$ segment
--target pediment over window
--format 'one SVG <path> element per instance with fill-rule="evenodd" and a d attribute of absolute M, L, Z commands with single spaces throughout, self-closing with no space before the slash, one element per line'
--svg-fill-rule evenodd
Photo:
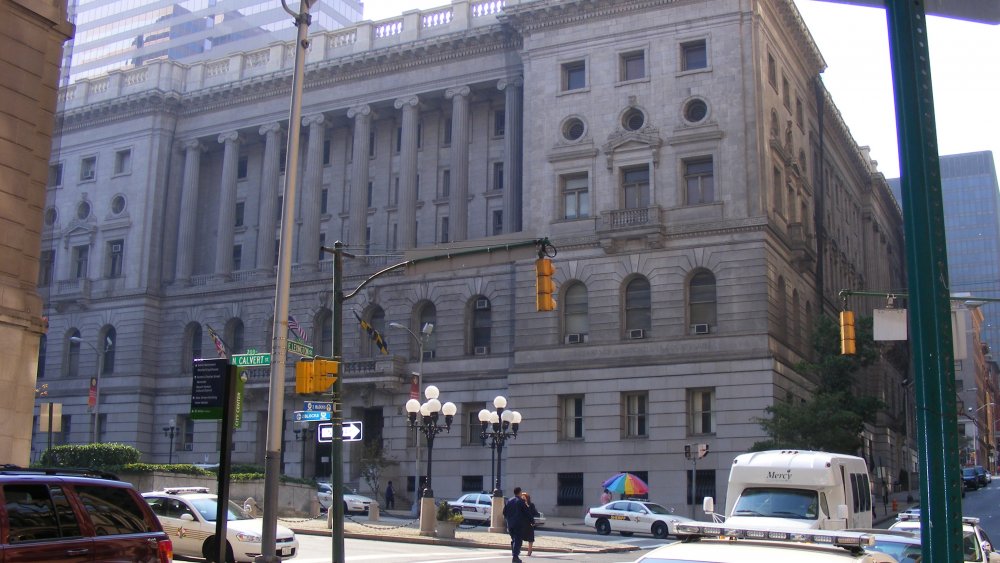
<path fill-rule="evenodd" d="M 639 162 L 649 162 L 658 163 L 659 157 L 659 150 L 663 143 L 657 128 L 647 126 L 635 131 L 619 130 L 609 135 L 608 141 L 601 147 L 606 156 L 608 169 L 614 169 L 617 160 L 618 165 Z"/>

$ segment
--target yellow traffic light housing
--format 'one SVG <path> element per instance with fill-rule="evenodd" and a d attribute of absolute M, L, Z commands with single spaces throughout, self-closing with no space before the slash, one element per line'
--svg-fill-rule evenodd
<path fill-rule="evenodd" d="M 296 363 L 296 394 L 313 394 L 327 392 L 336 380 L 339 369 L 339 361 L 325 358 L 305 358 Z"/>
<path fill-rule="evenodd" d="M 556 309 L 556 302 L 553 296 L 555 289 L 555 285 L 552 277 L 555 272 L 555 268 L 550 258 L 544 257 L 536 260 L 535 264 L 536 276 L 536 311 L 551 311 Z"/>
<path fill-rule="evenodd" d="M 856 353 L 855 320 L 854 312 L 849 311 L 842 311 L 840 314 L 841 353 L 844 355 L 852 355 Z"/>
<path fill-rule="evenodd" d="M 296 394 L 307 394 L 312 393 L 312 385 L 314 373 L 314 361 L 310 358 L 305 358 L 295 363 L 296 381 Z"/>

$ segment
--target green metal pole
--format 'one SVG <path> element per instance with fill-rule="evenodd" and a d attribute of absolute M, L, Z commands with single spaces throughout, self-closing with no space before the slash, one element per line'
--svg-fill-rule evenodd
<path fill-rule="evenodd" d="M 331 420 L 333 432 L 331 447 L 331 483 L 333 498 L 330 509 L 332 516 L 332 563 L 345 563 L 344 538 L 343 484 L 343 443 L 342 434 L 343 412 L 342 380 L 344 376 L 343 369 L 343 304 L 344 300 L 343 285 L 343 243 L 338 241 L 334 243 L 333 286 L 333 312 L 332 316 L 333 356 L 336 361 L 341 362 L 339 372 L 332 389 L 334 407 Z"/>
<path fill-rule="evenodd" d="M 950 303 L 942 197 L 930 72 L 927 27 L 922 0 L 886 1 L 901 169 L 903 212 L 908 272 L 911 352 L 916 385 L 917 421 L 921 482 L 921 536 L 923 560 L 939 562 L 962 560 L 961 485 L 957 441 L 957 416 L 955 400 Z"/>

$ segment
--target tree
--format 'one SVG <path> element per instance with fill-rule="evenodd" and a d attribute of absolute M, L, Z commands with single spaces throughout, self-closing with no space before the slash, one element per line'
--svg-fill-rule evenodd
<path fill-rule="evenodd" d="M 855 377 L 864 368 L 873 364 L 879 356 L 879 351 L 872 337 L 872 321 L 870 317 L 859 318 L 856 327 L 857 355 L 840 355 L 839 328 L 831 318 L 823 316 L 817 320 L 811 339 L 815 362 L 803 361 L 796 366 L 797 371 L 816 382 L 816 387 L 811 397 L 801 400 L 790 399 L 765 408 L 766 416 L 754 419 L 768 435 L 769 439 L 757 442 L 751 447 L 752 451 L 775 449 L 805 449 L 854 454 L 862 447 L 861 433 L 865 423 L 874 422 L 876 414 L 884 405 L 875 397 L 858 395 Z"/>
<path fill-rule="evenodd" d="M 386 468 L 396 463 L 395 461 L 385 456 L 385 452 L 380 442 L 370 442 L 365 446 L 360 465 L 360 472 L 376 499 L 381 498 L 381 478 Z"/>

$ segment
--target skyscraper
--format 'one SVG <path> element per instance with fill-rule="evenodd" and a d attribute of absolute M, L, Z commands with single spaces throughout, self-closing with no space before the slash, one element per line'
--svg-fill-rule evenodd
<path fill-rule="evenodd" d="M 277 41 L 288 41 L 295 36 L 293 19 L 282 7 L 281 0 L 70 0 L 70 17 L 77 27 L 77 35 L 65 48 L 63 63 L 64 82 L 72 82 L 80 78 L 96 76 L 112 70 L 131 68 L 156 59 L 168 59 L 186 62 L 210 58 L 218 58 L 233 52 L 256 48 Z M 360 0 L 337 0 L 315 3 L 312 9 L 311 31 L 332 30 L 352 25 L 361 19 L 362 7 Z M 289 7 L 297 12 L 299 2 L 290 2 Z"/>

